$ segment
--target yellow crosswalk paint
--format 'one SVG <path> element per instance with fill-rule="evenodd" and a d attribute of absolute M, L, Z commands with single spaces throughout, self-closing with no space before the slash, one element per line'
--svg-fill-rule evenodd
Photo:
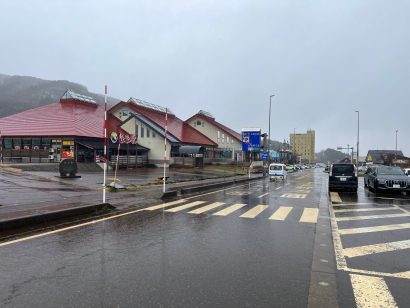
<path fill-rule="evenodd" d="M 223 202 L 215 202 L 211 204 L 188 212 L 190 214 L 201 214 L 205 212 L 221 206 L 221 205 L 226 204 Z"/>
<path fill-rule="evenodd" d="M 391 293 L 384 279 L 379 277 L 360 275 L 354 274 L 350 274 L 351 281 L 356 304 L 358 308 L 371 307 L 391 307 L 393 308 L 398 306 Z"/>
<path fill-rule="evenodd" d="M 213 214 L 213 215 L 220 216 L 226 216 L 232 213 L 245 206 L 247 205 L 245 204 L 235 204 L 233 205 L 228 207 Z"/>
<path fill-rule="evenodd" d="M 299 221 L 299 222 L 310 223 L 315 223 L 317 222 L 318 212 L 319 211 L 318 208 L 304 208 L 302 215 Z"/>
<path fill-rule="evenodd" d="M 330 192 L 330 198 L 332 203 L 342 203 L 342 201 L 338 192 Z"/>
<path fill-rule="evenodd" d="M 383 226 L 363 227 L 359 228 L 343 229 L 339 229 L 339 234 L 344 235 L 352 234 L 369 233 L 373 232 L 392 231 L 397 230 L 410 229 L 410 223 L 403 223 L 403 224 L 383 225 Z"/>
<path fill-rule="evenodd" d="M 271 220 L 278 220 L 282 221 L 286 219 L 288 215 L 292 210 L 294 208 L 290 207 L 281 206 L 281 207 L 272 214 L 269 218 Z"/>
<path fill-rule="evenodd" d="M 349 209 L 334 209 L 335 214 L 336 213 L 349 212 L 358 212 L 375 211 L 381 211 L 394 210 L 398 210 L 397 208 L 393 207 L 382 207 L 380 208 L 375 207 L 371 208 L 367 208 Z"/>
<path fill-rule="evenodd" d="M 396 214 L 378 215 L 361 216 L 345 217 L 336 217 L 336 221 L 352 221 L 359 220 L 378 219 L 392 218 L 403 217 L 409 217 L 409 214 L 403 213 L 399 213 L 401 214 Z"/>
<path fill-rule="evenodd" d="M 266 205 L 258 205 L 254 207 L 240 216 L 242 218 L 254 218 L 266 209 L 269 207 Z"/>
<path fill-rule="evenodd" d="M 185 202 L 187 201 L 185 199 L 181 199 L 179 200 L 173 201 L 171 202 L 163 203 L 159 205 L 149 207 L 144 209 L 144 210 L 153 211 L 159 209 L 168 207 Z"/>
<path fill-rule="evenodd" d="M 407 249 L 410 249 L 410 240 L 406 240 L 402 241 L 390 242 L 385 243 L 369 245 L 347 248 L 343 249 L 343 253 L 346 257 L 350 257 L 350 258 L 363 256 L 378 253 L 388 252 Z"/>
<path fill-rule="evenodd" d="M 167 212 L 176 212 L 184 210 L 201 204 L 205 203 L 205 201 L 195 201 L 184 205 L 169 209 L 165 210 Z"/>

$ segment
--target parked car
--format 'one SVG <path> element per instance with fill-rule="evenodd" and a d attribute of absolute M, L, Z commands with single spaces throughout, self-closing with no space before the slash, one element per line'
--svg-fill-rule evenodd
<path fill-rule="evenodd" d="M 410 192 L 410 180 L 409 178 L 400 167 L 383 166 L 379 166 L 374 168 L 373 172 L 368 175 L 368 185 L 369 189 L 375 192 L 385 191 L 406 192 Z"/>
<path fill-rule="evenodd" d="M 287 174 L 286 165 L 279 163 L 273 163 L 269 165 L 269 175 L 270 181 L 275 181 L 276 179 L 280 179 L 284 182 L 287 178 Z"/>
<path fill-rule="evenodd" d="M 348 190 L 352 191 L 357 192 L 358 186 L 358 181 L 357 170 L 354 164 L 348 163 L 335 163 L 330 166 L 329 171 L 329 191 L 336 190 Z"/>
<path fill-rule="evenodd" d="M 364 186 L 367 187 L 368 187 L 369 183 L 369 175 L 375 171 L 373 170 L 377 167 L 375 166 L 369 166 L 364 174 Z"/>

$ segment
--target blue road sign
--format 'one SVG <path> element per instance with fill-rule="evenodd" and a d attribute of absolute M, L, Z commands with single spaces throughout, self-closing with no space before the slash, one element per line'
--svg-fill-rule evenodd
<path fill-rule="evenodd" d="M 252 131 L 242 131 L 242 150 L 245 152 L 260 152 L 261 135 L 261 131 L 259 130 L 256 130 Z"/>
<path fill-rule="evenodd" d="M 268 160 L 268 155 L 269 157 L 268 152 L 262 152 L 261 155 L 262 160 Z"/>

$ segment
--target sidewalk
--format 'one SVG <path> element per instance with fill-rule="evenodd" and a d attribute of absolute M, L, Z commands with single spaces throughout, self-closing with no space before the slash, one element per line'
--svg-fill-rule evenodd
<path fill-rule="evenodd" d="M 22 218 L 49 214 L 56 212 L 89 207 L 91 211 L 98 205 L 102 204 L 102 184 L 103 178 L 101 173 L 83 173 L 81 178 L 71 179 L 63 179 L 56 177 L 56 172 L 20 172 L 14 169 L 0 168 L 0 224 L 8 221 Z M 161 202 L 163 185 L 157 179 L 163 175 L 163 169 L 156 169 L 142 169 L 122 171 L 117 176 L 121 184 L 130 188 L 129 190 L 114 192 L 107 191 L 106 202 L 120 210 L 136 209 L 151 204 Z M 231 173 L 218 170 L 177 169 L 166 172 L 169 179 L 166 191 L 209 184 L 233 182 L 231 181 L 247 179 L 249 175 L 227 176 Z M 114 173 L 109 171 L 107 183 L 113 182 Z M 260 174 L 252 174 L 252 178 L 260 177 Z"/>

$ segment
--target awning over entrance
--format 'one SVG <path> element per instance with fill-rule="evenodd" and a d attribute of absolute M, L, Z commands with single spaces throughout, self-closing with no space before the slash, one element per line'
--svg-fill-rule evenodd
<path fill-rule="evenodd" d="M 182 155 L 203 154 L 204 154 L 205 150 L 206 149 L 202 146 L 180 146 L 179 149 L 179 154 Z"/>

